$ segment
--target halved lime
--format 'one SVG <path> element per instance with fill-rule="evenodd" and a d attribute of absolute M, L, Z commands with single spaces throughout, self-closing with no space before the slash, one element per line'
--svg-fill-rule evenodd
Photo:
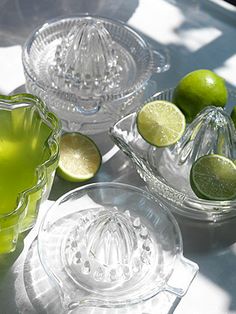
<path fill-rule="evenodd" d="M 58 175 L 64 179 L 73 182 L 82 182 L 90 179 L 94 177 L 99 169 L 101 165 L 102 158 L 99 150 L 95 143 L 92 139 L 87 136 L 80 133 L 74 132 L 76 133 L 66 133 L 62 135 L 60 143 L 60 155 L 59 164 L 57 170 Z"/>
<path fill-rule="evenodd" d="M 180 139 L 184 132 L 186 124 L 184 115 L 177 106 L 170 102 L 162 100 L 157 100 L 148 103 L 143 106 L 138 113 L 136 121 L 138 130 L 141 136 L 149 143 L 158 147 L 164 147 L 176 143 Z"/>
<path fill-rule="evenodd" d="M 211 154 L 203 156 L 196 160 L 192 166 L 190 174 L 190 180 L 191 186 L 196 195 L 201 198 L 211 200 L 230 200 L 236 198 L 236 164 L 229 159 L 223 156 L 215 154 Z"/>

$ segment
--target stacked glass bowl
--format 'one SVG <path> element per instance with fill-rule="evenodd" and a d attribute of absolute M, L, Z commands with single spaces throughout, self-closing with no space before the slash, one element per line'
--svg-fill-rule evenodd
<path fill-rule="evenodd" d="M 197 265 L 183 257 L 182 240 L 178 225 L 166 207 L 150 194 L 132 186 L 115 183 L 101 183 L 83 186 L 62 196 L 47 212 L 38 234 L 38 251 L 41 262 L 51 282 L 55 284 L 64 310 L 70 312 L 83 307 L 108 308 L 118 309 L 136 305 L 142 305 L 145 301 L 153 299 L 162 292 L 168 292 L 178 299 L 185 294 L 198 269 Z M 94 134 L 107 131 L 113 123 L 128 113 L 134 111 L 141 102 L 146 88 L 153 73 L 158 73 L 167 70 L 169 66 L 168 62 L 162 54 L 154 50 L 131 28 L 120 22 L 98 17 L 86 16 L 57 19 L 48 22 L 34 32 L 27 41 L 23 51 L 23 62 L 27 91 L 40 97 L 46 104 L 62 121 L 64 130 Z"/>
<path fill-rule="evenodd" d="M 50 21 L 37 29 L 29 38 L 23 50 L 23 62 L 27 91 L 40 97 L 51 110 L 55 112 L 62 121 L 64 129 L 68 131 L 79 131 L 91 134 L 107 131 L 115 121 L 126 114 L 133 111 L 142 98 L 145 89 L 153 73 L 165 71 L 169 68 L 167 56 L 155 51 L 132 29 L 124 23 L 104 18 L 85 15 L 68 18 L 62 18 Z"/>

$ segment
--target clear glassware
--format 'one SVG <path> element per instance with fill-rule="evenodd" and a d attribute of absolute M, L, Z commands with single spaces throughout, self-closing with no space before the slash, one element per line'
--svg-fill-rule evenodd
<path fill-rule="evenodd" d="M 59 156 L 59 136 L 61 125 L 55 115 L 48 111 L 43 102 L 35 96 L 28 94 L 18 94 L 10 96 L 0 96 L 0 180 L 1 184 L 0 195 L 1 199 L 0 212 L 0 253 L 9 253 L 15 249 L 19 233 L 31 228 L 35 222 L 40 203 L 47 198 L 51 188 Z"/>
<path fill-rule="evenodd" d="M 137 99 L 142 99 L 143 93 L 153 73 L 166 71 L 169 67 L 168 56 L 154 50 L 132 29 L 123 23 L 105 18 L 93 17 L 87 15 L 54 20 L 48 22 L 36 30 L 29 38 L 24 47 L 22 56 L 27 90 L 43 99 L 49 107 L 61 118 L 64 128 L 68 131 L 80 131 L 91 134 L 107 131 L 111 124 L 135 108 Z"/>
<path fill-rule="evenodd" d="M 168 207 L 174 214 L 180 225 L 183 234 L 187 230 L 192 233 L 195 225 L 200 240 L 201 234 L 206 236 L 203 230 L 211 233 L 207 235 L 212 239 L 215 238 L 213 245 L 217 245 L 219 239 L 224 238 L 223 242 L 228 240 L 230 235 L 230 241 L 235 241 L 233 235 L 228 232 L 216 231 L 217 228 L 223 226 L 227 220 L 226 228 L 228 228 L 230 223 L 232 227 L 236 224 L 236 200 L 228 201 L 214 201 L 199 199 L 192 191 L 189 180 L 189 174 L 192 163 L 198 158 L 203 155 L 211 153 L 223 154 L 228 157 L 234 159 L 236 158 L 236 136 L 235 129 L 227 111 L 232 106 L 235 104 L 236 95 L 229 89 L 229 99 L 226 110 L 221 108 L 209 107 L 202 111 L 191 124 L 187 126 L 185 133 L 178 143 L 167 148 L 157 148 L 144 141 L 137 131 L 136 124 L 136 113 L 132 113 L 121 119 L 110 129 L 110 135 L 119 148 L 132 160 L 140 176 L 142 177 L 150 191 L 154 193 L 162 202 L 166 203 Z M 156 94 L 147 101 L 158 99 L 172 101 L 173 90 L 171 89 Z M 212 224 L 216 230 L 209 229 Z"/>
<path fill-rule="evenodd" d="M 114 183 L 95 183 L 73 190 L 61 197 L 51 208 L 47 213 L 40 228 L 38 236 L 38 248 L 40 259 L 45 270 L 58 288 L 63 305 L 68 312 L 78 307 L 105 307 L 114 308 L 137 304 L 153 297 L 162 291 L 168 291 L 181 298 L 186 292 L 197 271 L 197 265 L 183 257 L 181 234 L 175 220 L 166 208 L 151 195 L 144 191 L 126 184 Z"/>

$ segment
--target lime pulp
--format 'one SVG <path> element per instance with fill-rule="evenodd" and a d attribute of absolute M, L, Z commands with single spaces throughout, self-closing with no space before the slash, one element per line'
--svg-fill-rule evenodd
<path fill-rule="evenodd" d="M 163 100 L 155 100 L 144 105 L 140 110 L 137 115 L 136 121 L 138 130 L 141 136 L 149 143 L 155 146 L 159 147 L 163 147 L 171 145 L 175 143 L 180 139 L 184 132 L 186 124 L 184 116 L 177 106 L 170 102 Z"/>
<path fill-rule="evenodd" d="M 229 159 L 223 156 L 215 154 L 201 156 L 192 166 L 190 174 L 190 181 L 192 188 L 196 195 L 200 198 L 211 200 L 230 200 L 236 198 L 236 164 Z"/>
<path fill-rule="evenodd" d="M 97 146 L 93 140 L 87 136 L 77 132 L 72 133 L 66 133 L 62 135 L 60 143 L 60 155 L 59 164 L 57 170 L 57 174 L 64 179 L 68 181 L 75 182 L 81 182 L 86 181 L 94 177 L 98 171 L 101 165 L 102 158 L 99 150 Z"/>

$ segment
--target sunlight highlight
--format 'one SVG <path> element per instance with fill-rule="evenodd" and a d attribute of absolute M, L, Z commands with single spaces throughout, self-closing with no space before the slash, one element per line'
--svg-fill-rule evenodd
<path fill-rule="evenodd" d="M 194 29 L 184 30 L 179 33 L 180 37 L 179 44 L 181 44 L 188 48 L 189 52 L 195 52 L 206 45 L 213 41 L 223 33 L 219 30 L 213 27 L 203 27 L 205 28 L 200 28 Z"/>
<path fill-rule="evenodd" d="M 182 314 L 186 308 L 191 309 L 191 314 L 208 313 L 231 313 L 229 311 L 231 299 L 228 293 L 219 286 L 201 274 L 198 274 L 198 280 L 194 280 L 189 290 L 189 291 L 179 304 L 175 311 L 175 314 Z M 198 291 L 197 297 L 194 300 L 191 296 L 191 291 Z M 209 300 L 214 300 L 214 303 L 210 302 L 209 303 L 205 302 L 199 302 L 199 300 L 206 300 L 206 295 Z M 193 309 L 197 309 L 196 311 Z"/>
<path fill-rule="evenodd" d="M 21 46 L 17 45 L 16 46 L 8 47 L 0 47 L 0 82 L 4 82 L 4 84 L 1 84 L 1 88 L 0 93 L 3 94 L 7 94 L 9 93 L 18 87 L 24 84 L 25 80 L 24 76 L 22 63 L 21 58 Z"/>
<path fill-rule="evenodd" d="M 139 30 L 151 38 L 163 44 L 167 44 L 174 43 L 178 42 L 178 34 L 174 31 L 182 24 L 185 19 L 180 9 L 174 6 L 166 1 L 160 0 L 159 1 L 153 0 L 140 0 L 139 6 L 130 19 L 128 23 L 130 25 L 136 29 Z"/>
<path fill-rule="evenodd" d="M 236 84 L 236 76 L 231 74 L 236 73 L 236 53 L 233 55 L 224 62 L 223 66 L 214 70 L 217 74 L 221 76 L 227 81 L 231 84 L 235 86 Z"/>

